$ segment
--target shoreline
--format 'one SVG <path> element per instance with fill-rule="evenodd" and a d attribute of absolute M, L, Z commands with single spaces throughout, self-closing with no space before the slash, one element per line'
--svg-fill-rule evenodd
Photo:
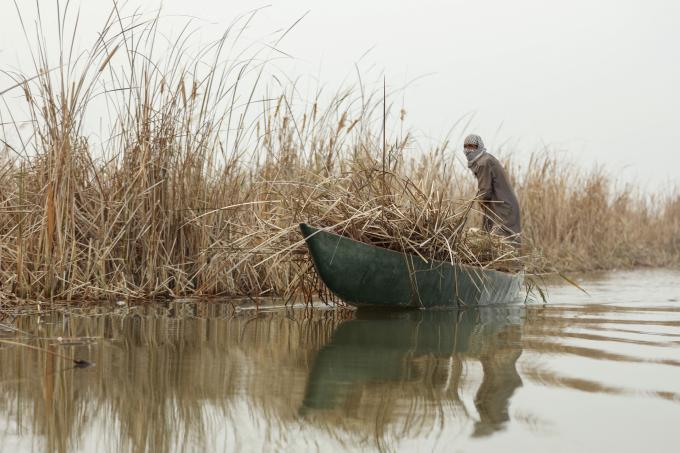
<path fill-rule="evenodd" d="M 190 304 L 194 303 L 212 305 L 229 305 L 234 312 L 300 309 L 329 310 L 354 310 L 358 309 L 342 302 L 325 303 L 320 299 L 313 299 L 311 304 L 300 299 L 288 301 L 281 297 L 275 296 L 263 296 L 254 298 L 239 296 L 206 296 L 158 297 L 154 299 L 132 298 L 85 300 L 74 299 L 70 301 L 64 300 L 14 300 L 6 298 L 0 298 L 0 312 L 11 310 L 40 306 L 47 310 L 74 309 L 99 309 L 104 308 L 113 310 L 152 306 L 159 307 L 170 304 Z M 589 271 L 566 274 L 570 279 L 585 286 L 589 283 L 595 283 L 606 280 L 611 276 L 624 273 L 649 272 L 680 272 L 680 267 L 636 267 L 634 268 Z M 571 284 L 558 275 L 552 274 L 544 280 L 545 288 L 549 291 L 555 288 L 570 288 Z M 480 308 L 476 306 L 452 308 L 443 310 L 464 310 L 468 308 Z M 535 303 L 520 303 L 511 305 L 542 305 L 543 301 Z M 500 308 L 504 304 L 495 304 Z M 17 316 L 21 313 L 12 313 Z M 550 305 L 550 300 L 546 303 Z"/>

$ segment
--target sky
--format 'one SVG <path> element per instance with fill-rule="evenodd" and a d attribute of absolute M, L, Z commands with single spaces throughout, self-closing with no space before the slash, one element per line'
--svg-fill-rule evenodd
<path fill-rule="evenodd" d="M 407 123 L 422 141 L 440 141 L 460 118 L 471 119 L 464 131 L 460 125 L 451 136 L 455 146 L 461 146 L 463 133 L 477 133 L 485 139 L 490 152 L 513 153 L 525 160 L 531 152 L 549 148 L 587 168 L 602 164 L 623 182 L 633 182 L 657 191 L 680 182 L 680 2 L 668 0 L 573 0 L 568 2 L 547 0 L 420 0 L 414 1 L 360 0 L 271 0 L 264 2 L 249 0 L 164 0 L 163 16 L 191 16 L 201 19 L 200 39 L 212 40 L 240 14 L 264 5 L 246 32 L 248 39 L 259 40 L 300 20 L 279 45 L 291 58 L 275 63 L 292 78 L 305 75 L 328 87 L 339 86 L 356 75 L 356 64 L 369 74 L 384 72 L 389 87 L 408 86 L 398 94 L 407 112 Z M 13 0 L 0 0 L 0 67 L 18 68 L 28 65 Z M 80 5 L 81 39 L 91 42 L 110 5 L 108 0 L 72 2 Z M 128 11 L 138 6 L 151 12 L 161 4 L 154 1 L 127 1 Z M 31 20 L 31 1 L 17 0 L 27 19 Z M 38 0 L 43 4 L 53 4 L 53 0 Z"/>

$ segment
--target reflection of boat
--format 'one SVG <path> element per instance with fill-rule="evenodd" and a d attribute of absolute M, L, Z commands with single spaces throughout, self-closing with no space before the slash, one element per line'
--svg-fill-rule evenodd
<path fill-rule="evenodd" d="M 391 306 L 428 308 L 437 306 L 452 307 L 471 305 L 483 305 L 506 302 L 517 297 L 523 281 L 522 273 L 512 274 L 499 271 L 437 261 L 427 263 L 418 257 L 370 245 L 306 225 L 300 224 L 301 229 L 320 278 L 332 292 L 348 303 L 357 306 Z"/>
<path fill-rule="evenodd" d="M 385 396 L 386 399 L 400 398 L 418 400 L 418 394 L 441 395 L 433 403 L 441 405 L 449 398 L 459 400 L 459 387 L 463 361 L 473 358 L 481 362 L 483 373 L 474 401 L 479 418 L 474 431 L 479 436 L 498 430 L 501 424 L 509 419 L 508 408 L 511 396 L 522 383 L 516 369 L 516 362 L 520 353 L 520 307 L 486 307 L 452 311 L 407 311 L 393 312 L 377 311 L 357 312 L 355 318 L 339 325 L 328 344 L 321 349 L 316 357 L 307 382 L 302 413 L 336 411 L 348 407 L 348 401 L 364 401 L 368 398 L 380 398 L 381 391 L 389 394 L 389 388 L 398 387 L 400 393 Z M 423 369 L 431 369 L 429 381 L 424 378 Z M 440 381 L 431 379 L 438 369 Z M 438 393 L 433 391 L 437 386 L 444 390 Z"/>

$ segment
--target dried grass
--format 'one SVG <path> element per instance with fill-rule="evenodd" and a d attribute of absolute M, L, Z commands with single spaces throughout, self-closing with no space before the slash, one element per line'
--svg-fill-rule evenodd
<path fill-rule="evenodd" d="M 156 40 L 158 19 L 124 18 L 115 7 L 97 40 L 79 59 L 66 43 L 56 61 L 48 52 L 38 23 L 38 47 L 33 50 L 35 65 L 27 74 L 14 74 L 14 94 L 20 89 L 28 121 L 6 108 L 3 115 L 3 145 L 0 154 L 0 294 L 5 298 L 53 300 L 170 297 L 194 295 L 299 296 L 307 298 L 324 291 L 315 276 L 296 227 L 301 220 L 370 243 L 432 259 L 502 268 L 512 267 L 517 258 L 500 238 L 474 236 L 465 229 L 477 225 L 480 216 L 473 202 L 474 181 L 467 169 L 456 165 L 446 143 L 428 152 L 414 153 L 411 135 L 382 133 L 383 123 L 390 110 L 384 103 L 383 87 L 371 93 L 363 86 L 341 91 L 323 103 L 321 94 L 310 103 L 299 100 L 294 83 L 277 94 L 257 98 L 266 61 L 257 49 L 237 60 L 228 58 L 231 36 L 238 35 L 239 21 L 218 41 L 193 54 L 183 47 L 186 31 L 168 49 L 160 53 Z M 507 161 L 522 205 L 525 229 L 523 240 L 531 272 L 674 264 L 680 256 L 680 198 L 675 194 L 649 200 L 627 188 L 618 190 L 603 172 L 588 174 L 543 154 L 522 171 Z M 95 147 L 86 131 L 92 105 L 103 102 L 111 115 L 111 137 Z M 60 21 L 60 36 L 69 36 L 65 21 Z"/>

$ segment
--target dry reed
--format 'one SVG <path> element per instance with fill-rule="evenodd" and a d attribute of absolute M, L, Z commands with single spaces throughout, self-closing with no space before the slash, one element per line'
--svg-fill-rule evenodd
<path fill-rule="evenodd" d="M 260 48 L 232 59 L 233 42 L 252 17 L 240 18 L 221 39 L 193 53 L 185 47 L 189 32 L 183 32 L 169 48 L 160 50 L 157 40 L 159 18 L 123 17 L 115 6 L 92 48 L 75 59 L 72 44 L 63 43 L 54 62 L 38 23 L 38 46 L 31 49 L 35 66 L 28 74 L 11 74 L 15 83 L 2 94 L 21 92 L 22 109 L 29 113 L 27 123 L 6 108 L 0 161 L 0 297 L 23 299 L 76 299 L 173 297 L 193 295 L 310 296 L 323 290 L 314 274 L 295 227 L 299 221 L 312 222 L 358 239 L 433 259 L 504 268 L 519 258 L 497 239 L 487 245 L 466 233 L 466 227 L 475 225 L 479 216 L 472 198 L 475 182 L 466 169 L 458 168 L 446 143 L 430 152 L 412 153 L 412 137 L 381 130 L 389 110 L 381 89 L 370 93 L 364 86 L 345 90 L 324 102 L 321 94 L 310 103 L 299 102 L 294 83 L 277 94 L 259 97 L 267 57 Z M 677 264 L 680 256 L 680 199 L 675 193 L 652 199 L 616 185 L 602 172 L 586 173 L 549 155 L 537 155 L 524 170 L 506 161 L 519 192 L 525 227 L 523 238 L 531 272 Z M 97 105 L 105 105 L 111 120 L 111 137 L 95 147 L 86 131 Z M 59 21 L 59 36 L 66 36 L 66 21 Z"/>

